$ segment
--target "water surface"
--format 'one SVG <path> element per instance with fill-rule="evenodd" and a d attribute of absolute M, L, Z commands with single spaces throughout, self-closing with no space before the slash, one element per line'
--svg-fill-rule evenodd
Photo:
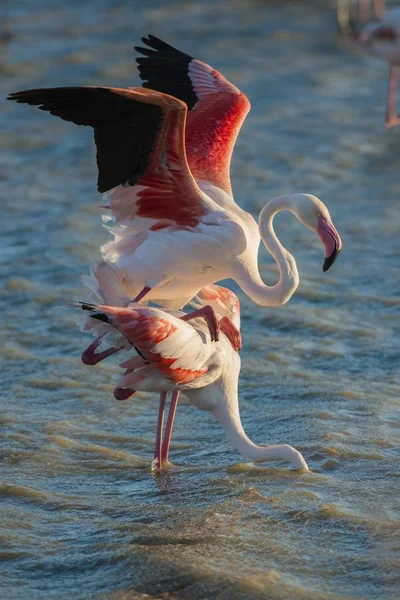
<path fill-rule="evenodd" d="M 244 343 L 240 389 L 242 419 L 248 435 L 258 443 L 291 443 L 304 454 L 313 473 L 303 475 L 280 465 L 256 467 L 243 463 L 210 415 L 182 403 L 178 412 L 171 454 L 177 470 L 156 476 L 150 472 L 156 423 L 157 397 L 141 395 L 125 403 L 114 402 L 112 391 L 118 376 L 117 358 L 93 369 L 83 366 L 78 357 L 89 340 L 75 328 L 75 314 L 61 306 L 81 298 L 80 276 L 95 259 L 108 233 L 100 226 L 100 198 L 95 191 L 96 172 L 91 131 L 59 121 L 30 107 L 1 103 L 0 181 L 3 210 L 1 245 L 2 382 L 1 584 L 2 598 L 194 599 L 385 599 L 398 597 L 398 476 L 399 330 L 400 130 L 388 132 L 383 128 L 387 65 L 352 49 L 338 39 L 333 7 L 323 2 L 178 2 L 69 1 L 63 5 L 49 0 L 11 2 L 11 42 L 0 50 L 1 95 L 24 88 L 79 84 L 138 85 L 131 49 L 149 31 L 217 67 L 249 96 L 253 107 L 240 136 L 231 169 L 236 201 L 255 215 L 272 196 L 295 191 L 313 192 L 327 203 L 345 249 L 330 272 L 322 274 L 323 253 L 318 238 L 287 214 L 276 219 L 277 234 L 296 258 L 302 283 L 289 304 L 276 310 L 258 307 L 240 293 Z M 276 269 L 266 251 L 260 256 L 262 275 L 269 284 L 276 282 Z"/>

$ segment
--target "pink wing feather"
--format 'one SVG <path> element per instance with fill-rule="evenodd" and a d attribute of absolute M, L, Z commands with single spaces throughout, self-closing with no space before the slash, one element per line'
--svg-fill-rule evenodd
<path fill-rule="evenodd" d="M 170 225 L 186 227 L 195 227 L 207 212 L 201 192 L 192 175 L 187 162 L 185 146 L 185 134 L 187 107 L 185 103 L 166 94 L 143 88 L 81 87 L 52 88 L 27 90 L 11 94 L 8 99 L 33 105 L 65 120 L 93 128 L 97 150 L 98 178 L 98 188 L 100 192 L 109 192 L 106 207 L 110 209 L 117 223 L 139 217 L 145 220 L 138 229 L 158 228 Z"/>
<path fill-rule="evenodd" d="M 104 305 L 96 305 L 82 304 L 83 309 L 89 310 L 93 319 L 107 318 L 107 322 L 115 328 L 137 349 L 144 359 L 164 377 L 178 383 L 187 383 L 204 375 L 208 370 L 207 361 L 210 356 L 210 345 L 204 341 L 193 326 L 156 308 L 147 307 L 137 303 L 128 308 L 116 307 Z M 133 367 L 130 359 L 120 365 L 129 369 Z"/>
<path fill-rule="evenodd" d="M 147 47 L 135 47 L 137 51 L 144 55 L 137 59 L 140 75 L 145 82 L 144 87 L 167 93 L 185 102 L 189 109 L 186 132 L 186 150 L 189 166 L 194 177 L 198 180 L 209 181 L 231 194 L 230 165 L 233 149 L 240 129 L 250 109 L 250 102 L 243 93 L 209 65 L 194 58 L 178 50 L 154 36 L 150 35 L 142 40 Z"/>

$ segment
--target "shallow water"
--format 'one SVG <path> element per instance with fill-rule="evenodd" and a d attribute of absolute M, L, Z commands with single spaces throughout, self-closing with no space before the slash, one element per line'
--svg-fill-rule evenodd
<path fill-rule="evenodd" d="M 241 293 L 244 344 L 240 388 L 242 419 L 248 435 L 259 443 L 291 443 L 304 454 L 313 473 L 302 475 L 281 465 L 255 467 L 243 463 L 211 416 L 183 403 L 178 411 L 171 456 L 178 468 L 159 475 L 150 474 L 158 398 L 143 395 L 125 403 L 114 402 L 112 392 L 117 376 L 117 359 L 90 370 L 78 358 L 88 339 L 74 327 L 75 315 L 62 306 L 81 297 L 79 276 L 95 258 L 108 233 L 100 226 L 92 132 L 59 121 L 30 107 L 1 103 L 0 182 L 3 207 L 1 250 L 2 378 L 1 454 L 2 464 L 0 541 L 2 598 L 49 598 L 294 599 L 397 598 L 399 586 L 398 485 L 399 329 L 400 129 L 388 132 L 383 128 L 387 65 L 352 49 L 338 38 L 332 5 L 320 2 L 236 1 L 177 2 L 69 1 L 62 9 L 56 1 L 11 2 L 11 42 L 0 50 L 1 96 L 23 88 L 78 84 L 138 84 L 130 47 L 149 31 L 215 66 L 246 92 L 254 106 L 241 134 L 233 162 L 232 177 L 237 201 L 256 215 L 267 199 L 286 192 L 309 191 L 326 201 L 345 246 L 335 266 L 324 275 L 319 240 L 287 214 L 277 218 L 277 233 L 297 259 L 302 284 L 288 306 L 277 309 L 257 307 Z M 262 276 L 272 285 L 277 274 L 270 258 L 262 252 Z"/>

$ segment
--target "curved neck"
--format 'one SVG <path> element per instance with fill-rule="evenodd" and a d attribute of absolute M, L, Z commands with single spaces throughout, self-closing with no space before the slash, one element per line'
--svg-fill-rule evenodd
<path fill-rule="evenodd" d="M 257 257 L 255 257 L 254 263 L 246 265 L 246 276 L 238 282 L 243 291 L 254 301 L 259 305 L 268 306 L 278 306 L 287 302 L 291 297 L 299 285 L 299 278 L 295 259 L 282 245 L 276 235 L 273 226 L 273 220 L 275 215 L 282 210 L 288 210 L 297 216 L 289 196 L 282 196 L 269 201 L 262 210 L 259 217 L 259 233 L 264 244 L 275 260 L 279 268 L 280 277 L 278 283 L 273 286 L 267 286 L 262 280 L 259 273 Z"/>
<path fill-rule="evenodd" d="M 224 402 L 219 403 L 212 411 L 215 417 L 223 428 L 227 436 L 239 453 L 252 462 L 258 463 L 273 460 L 283 460 L 291 463 L 294 467 L 309 470 L 306 461 L 299 451 L 289 445 L 261 446 L 256 445 L 249 439 L 244 430 L 241 421 L 239 411 L 237 389 L 236 394 L 230 393 L 228 397 L 225 393 Z"/>

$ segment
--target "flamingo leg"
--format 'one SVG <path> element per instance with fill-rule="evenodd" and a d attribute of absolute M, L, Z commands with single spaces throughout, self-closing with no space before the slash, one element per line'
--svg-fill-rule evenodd
<path fill-rule="evenodd" d="M 397 115 L 397 85 L 398 75 L 397 70 L 393 67 L 391 67 L 389 77 L 389 83 L 387 103 L 386 124 L 386 128 L 391 128 L 395 126 L 400 123 L 400 119 Z"/>
<path fill-rule="evenodd" d="M 133 302 L 138 302 L 150 292 L 152 288 L 145 286 L 142 290 L 132 301 Z"/>
<path fill-rule="evenodd" d="M 180 320 L 187 321 L 201 317 L 205 319 L 209 329 L 211 341 L 219 341 L 219 324 L 214 311 L 210 304 L 187 315 L 182 316 Z"/>
<path fill-rule="evenodd" d="M 162 436 L 164 417 L 165 407 L 167 392 L 161 392 L 160 395 L 159 407 L 157 427 L 154 458 L 152 465 L 152 469 L 162 469 Z"/>
<path fill-rule="evenodd" d="M 98 353 L 95 353 L 96 348 L 99 346 L 105 334 L 100 336 L 82 353 L 81 358 L 82 362 L 87 365 L 93 366 L 108 357 L 116 353 L 122 349 L 122 347 L 112 347 Z"/>
<path fill-rule="evenodd" d="M 172 394 L 171 402 L 164 437 L 161 452 L 161 459 L 163 464 L 168 462 L 169 451 L 174 421 L 180 392 L 175 390 Z"/>

